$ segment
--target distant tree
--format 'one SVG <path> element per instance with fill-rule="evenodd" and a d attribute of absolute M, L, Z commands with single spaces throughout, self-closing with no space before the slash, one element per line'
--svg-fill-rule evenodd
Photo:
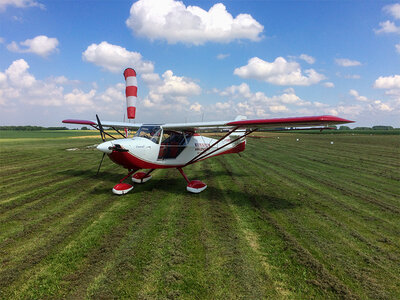
<path fill-rule="evenodd" d="M 347 126 L 341 126 L 340 125 L 339 130 L 351 130 L 351 128 Z"/>
<path fill-rule="evenodd" d="M 393 130 L 393 127 L 391 126 L 387 126 L 380 125 L 376 126 L 373 126 L 372 129 L 375 130 Z"/>
<path fill-rule="evenodd" d="M 354 128 L 354 130 L 371 130 L 371 128 L 369 127 L 358 127 Z"/>
<path fill-rule="evenodd" d="M 84 126 L 80 129 L 83 130 L 89 130 L 89 128 L 85 126 Z"/>

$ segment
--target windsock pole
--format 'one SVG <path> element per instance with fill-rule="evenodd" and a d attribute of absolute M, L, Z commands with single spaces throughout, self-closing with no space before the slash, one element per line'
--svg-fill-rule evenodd
<path fill-rule="evenodd" d="M 137 83 L 136 74 L 135 70 L 131 68 L 127 68 L 123 73 L 126 81 L 126 87 L 125 94 L 126 92 L 127 111 L 127 115 L 128 119 L 134 119 L 135 117 L 136 108 L 137 92 Z"/>

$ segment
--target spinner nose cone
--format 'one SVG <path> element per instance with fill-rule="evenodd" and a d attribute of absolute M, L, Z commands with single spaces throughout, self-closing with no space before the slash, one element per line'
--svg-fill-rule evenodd
<path fill-rule="evenodd" d="M 98 150 L 108 154 L 113 153 L 111 152 L 113 151 L 108 148 L 113 146 L 111 142 L 107 141 L 109 142 L 104 142 L 98 145 L 97 148 Z"/>

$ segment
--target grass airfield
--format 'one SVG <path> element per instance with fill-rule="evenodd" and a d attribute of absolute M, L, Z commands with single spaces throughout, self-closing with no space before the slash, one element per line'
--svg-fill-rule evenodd
<path fill-rule="evenodd" d="M 124 196 L 113 195 L 111 189 L 127 172 L 105 158 L 100 174 L 95 176 L 102 154 L 90 146 L 99 141 L 77 131 L 84 138 L 74 138 L 69 134 L 50 135 L 30 133 L 0 133 L 0 299 L 32 299 L 135 298 L 258 299 L 262 298 L 283 299 L 326 298 L 365 299 L 400 299 L 400 135 L 260 134 L 271 138 L 248 138 L 246 152 L 216 157 L 185 168 L 188 178 L 203 180 L 209 187 L 198 195 L 186 193 L 186 183 L 176 169 L 153 171 L 153 179 L 142 185 L 136 185 L 132 192 Z"/>

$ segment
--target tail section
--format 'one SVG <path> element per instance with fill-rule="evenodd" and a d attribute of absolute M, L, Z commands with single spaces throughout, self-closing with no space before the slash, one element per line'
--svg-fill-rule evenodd
<path fill-rule="evenodd" d="M 128 119 L 134 119 L 135 117 L 136 110 L 137 92 L 137 83 L 136 74 L 135 70 L 131 68 L 127 68 L 123 73 L 126 81 L 126 93 L 127 111 L 127 115 Z"/>

